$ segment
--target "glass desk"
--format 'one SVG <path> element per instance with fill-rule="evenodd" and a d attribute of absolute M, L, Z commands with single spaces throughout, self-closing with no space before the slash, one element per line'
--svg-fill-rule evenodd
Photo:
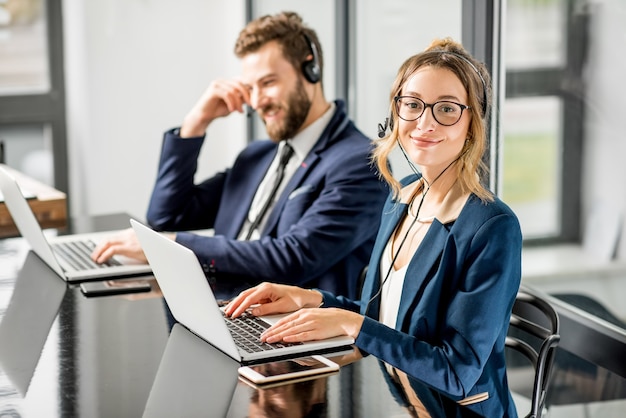
<path fill-rule="evenodd" d="M 175 325 L 170 333 L 164 305 L 153 278 L 145 277 L 155 285 L 150 293 L 86 298 L 76 285 L 67 285 L 33 254 L 22 238 L 0 239 L 0 416 L 23 417 L 92 417 L 215 416 L 220 417 L 271 416 L 297 416 L 296 411 L 306 411 L 311 416 L 340 417 L 405 417 L 426 416 L 418 408 L 405 406 L 403 387 L 393 383 L 377 359 L 371 356 L 363 358 L 346 353 L 334 359 L 344 364 L 339 373 L 317 379 L 265 389 L 258 389 L 238 380 L 238 364 L 179 325 Z M 623 371 L 615 364 L 623 364 L 624 355 L 618 360 L 601 362 L 602 368 L 583 359 L 603 358 L 602 347 L 608 347 L 611 356 L 624 352 L 625 343 L 619 339 L 620 331 L 606 332 L 594 322 L 585 328 L 603 334 L 594 340 L 602 345 L 586 342 L 587 346 L 596 347 L 591 352 L 579 338 L 587 338 L 581 331 L 569 338 L 564 335 L 564 347 L 574 349 L 560 354 L 550 394 L 550 417 L 622 417 L 626 408 Z M 122 228 L 128 225 L 128 216 L 122 215 L 72 223 L 76 232 Z M 589 318 L 574 309 L 571 316 L 563 315 L 563 332 L 576 329 L 580 320 L 576 315 Z M 527 379 L 523 379 L 514 396 L 523 409 L 526 401 Z M 561 309 L 572 309 L 561 301 Z"/>

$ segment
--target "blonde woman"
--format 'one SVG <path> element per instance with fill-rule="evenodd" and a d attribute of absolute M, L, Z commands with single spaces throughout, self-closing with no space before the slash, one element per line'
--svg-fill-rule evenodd
<path fill-rule="evenodd" d="M 265 283 L 241 293 L 227 308 L 227 314 L 237 316 L 252 305 L 259 303 L 251 312 L 256 315 L 278 312 L 295 312 L 266 331 L 262 338 L 268 342 L 292 342 L 321 339 L 339 335 L 351 335 L 362 352 L 372 354 L 387 364 L 389 369 L 423 384 L 431 393 L 428 397 L 443 412 L 462 404 L 470 412 L 489 417 L 517 416 L 506 379 L 504 344 L 513 303 L 520 284 L 522 238 L 517 216 L 480 183 L 485 168 L 481 160 L 486 147 L 486 124 L 490 95 L 490 78 L 484 66 L 469 55 L 461 45 L 449 39 L 436 40 L 427 50 L 408 59 L 401 67 L 391 90 L 389 132 L 382 134 L 374 153 L 374 160 L 392 190 L 383 210 L 381 224 L 371 258 L 360 301 L 355 301 L 323 291 Z M 399 146 L 416 174 L 397 182 L 388 170 L 388 154 Z"/>

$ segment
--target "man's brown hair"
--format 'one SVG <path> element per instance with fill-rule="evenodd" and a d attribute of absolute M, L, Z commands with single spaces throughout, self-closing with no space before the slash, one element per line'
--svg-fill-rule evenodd
<path fill-rule="evenodd" d="M 307 37 L 315 45 L 317 52 L 318 64 L 320 68 L 320 77 L 323 73 L 323 56 L 321 46 L 315 31 L 304 24 L 301 17 L 296 12 L 282 12 L 275 15 L 266 15 L 249 22 L 240 33 L 235 45 L 234 51 L 237 57 L 241 58 L 250 53 L 256 52 L 268 42 L 275 41 L 280 45 L 283 55 L 293 66 L 296 70 L 301 71 L 303 62 L 313 54 L 310 46 L 307 41 Z"/>

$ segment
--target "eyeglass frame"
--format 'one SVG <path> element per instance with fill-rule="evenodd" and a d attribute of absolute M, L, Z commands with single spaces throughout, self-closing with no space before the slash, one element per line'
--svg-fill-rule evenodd
<path fill-rule="evenodd" d="M 452 126 L 456 124 L 461 120 L 464 110 L 471 109 L 471 107 L 463 104 L 448 100 L 443 100 L 435 102 L 431 104 L 427 103 L 418 97 L 405 95 L 405 96 L 398 95 L 394 97 L 395 110 L 399 118 L 405 121 L 409 122 L 414 121 L 418 119 L 423 115 L 427 108 L 430 108 L 434 120 L 439 124 L 443 126 Z M 458 120 L 451 124 L 445 124 L 440 122 L 435 115 L 434 110 L 434 106 L 440 103 L 451 103 L 456 105 L 460 107 L 461 111 Z M 413 119 L 406 119 L 400 115 L 400 111 L 398 110 L 398 106 L 399 100 L 404 98 L 409 98 L 418 100 L 423 103 L 424 107 L 422 111 L 418 116 Z"/>

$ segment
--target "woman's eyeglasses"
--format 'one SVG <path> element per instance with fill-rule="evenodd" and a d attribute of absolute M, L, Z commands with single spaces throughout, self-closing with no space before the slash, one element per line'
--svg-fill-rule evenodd
<path fill-rule="evenodd" d="M 440 124 L 444 126 L 450 126 L 456 124 L 462 117 L 463 110 L 470 109 L 470 107 L 459 103 L 448 101 L 439 101 L 432 104 L 425 103 L 424 101 L 416 97 L 410 96 L 396 96 L 394 99 L 398 116 L 405 121 L 412 121 L 416 120 L 422 116 L 426 108 L 431 108 L 434 119 Z"/>

